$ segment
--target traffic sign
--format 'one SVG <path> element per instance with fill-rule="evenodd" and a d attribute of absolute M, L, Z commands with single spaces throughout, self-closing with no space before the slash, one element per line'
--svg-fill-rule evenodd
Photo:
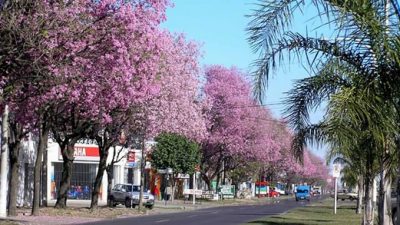
<path fill-rule="evenodd" d="M 333 177 L 338 178 L 340 176 L 340 172 L 341 168 L 340 164 L 333 164 Z"/>

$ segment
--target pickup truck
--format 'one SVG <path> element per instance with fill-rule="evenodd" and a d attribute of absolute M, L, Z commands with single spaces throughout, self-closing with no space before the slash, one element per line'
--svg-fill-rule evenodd
<path fill-rule="evenodd" d="M 109 196 L 109 205 L 110 207 L 114 207 L 118 204 L 123 204 L 128 208 L 134 207 L 139 204 L 140 188 L 141 187 L 137 185 L 127 184 L 116 184 L 112 190 Z M 154 205 L 154 196 L 151 194 L 147 192 L 143 192 L 143 201 L 142 201 L 144 206 L 150 209 L 152 209 Z"/>
<path fill-rule="evenodd" d="M 337 194 L 337 198 L 338 200 L 342 200 L 343 201 L 347 199 L 353 201 L 353 200 L 357 200 L 358 198 L 358 197 L 357 193 L 355 193 L 344 191 L 339 191 Z M 331 197 L 334 198 L 334 194 L 335 193 L 331 194 Z"/>

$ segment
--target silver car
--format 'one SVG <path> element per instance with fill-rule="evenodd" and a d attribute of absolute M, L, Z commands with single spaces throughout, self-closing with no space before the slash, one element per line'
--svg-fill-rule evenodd
<path fill-rule="evenodd" d="M 114 207 L 118 204 L 123 204 L 128 208 L 135 207 L 139 205 L 140 191 L 140 186 L 131 184 L 116 184 L 112 190 L 109 196 L 109 205 L 110 207 Z M 144 206 L 150 209 L 152 209 L 154 205 L 154 195 L 150 194 L 148 191 L 144 191 L 143 194 L 143 201 L 142 201 Z"/>

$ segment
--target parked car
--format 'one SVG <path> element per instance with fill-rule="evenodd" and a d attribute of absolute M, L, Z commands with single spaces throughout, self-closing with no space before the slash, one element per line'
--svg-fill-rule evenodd
<path fill-rule="evenodd" d="M 343 201 L 347 199 L 353 201 L 353 200 L 357 200 L 358 198 L 358 197 L 357 193 L 349 192 L 346 190 L 341 190 L 343 191 L 338 191 L 337 196 L 337 200 L 341 200 Z M 333 194 L 332 192 L 331 197 L 334 198 L 334 193 Z"/>
<path fill-rule="evenodd" d="M 306 185 L 299 185 L 298 187 L 297 185 L 295 196 L 296 201 L 303 200 L 305 200 L 310 201 L 311 196 L 310 193 L 310 186 Z"/>
<path fill-rule="evenodd" d="M 321 191 L 322 193 L 321 188 L 322 190 L 321 186 L 314 186 L 312 189 L 312 195 L 314 196 L 321 195 Z"/>
<path fill-rule="evenodd" d="M 134 207 L 138 205 L 139 205 L 140 187 L 141 186 L 129 184 L 116 184 L 112 190 L 109 197 L 109 205 L 110 207 L 114 207 L 118 204 L 124 204 L 127 208 Z M 144 191 L 143 194 L 143 201 L 142 201 L 144 206 L 150 209 L 152 209 L 154 205 L 154 199 L 155 199 L 153 195 L 146 191 Z"/>

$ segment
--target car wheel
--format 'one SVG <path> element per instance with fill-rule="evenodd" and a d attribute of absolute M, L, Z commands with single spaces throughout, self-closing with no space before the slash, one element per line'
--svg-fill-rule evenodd
<path fill-rule="evenodd" d="M 297 199 L 296 197 L 296 201 L 299 201 L 298 197 Z"/>
<path fill-rule="evenodd" d="M 154 205 L 147 205 L 146 208 L 151 209 L 153 209 Z"/>
<path fill-rule="evenodd" d="M 392 218 L 393 224 L 397 224 L 398 218 L 397 219 L 397 214 L 396 210 L 393 210 L 392 213 Z"/>
<path fill-rule="evenodd" d="M 127 198 L 126 197 L 125 204 L 126 209 L 127 208 L 131 208 L 131 199 Z"/>

